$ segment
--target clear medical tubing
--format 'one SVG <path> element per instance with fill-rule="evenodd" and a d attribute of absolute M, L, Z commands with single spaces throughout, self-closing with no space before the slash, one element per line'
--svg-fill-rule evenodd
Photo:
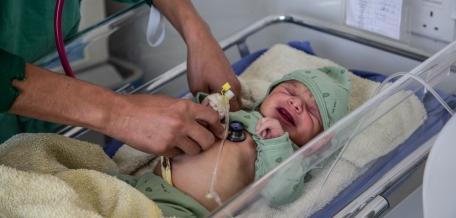
<path fill-rule="evenodd" d="M 67 58 L 64 46 L 64 41 L 61 26 L 61 22 L 64 4 L 64 0 L 57 0 L 56 3 L 55 11 L 54 16 L 54 32 L 55 40 L 57 51 L 59 55 L 61 63 L 66 75 L 75 78 L 75 74 L 74 74 Z"/>
<path fill-rule="evenodd" d="M 220 196 L 215 189 L 216 179 L 217 177 L 218 167 L 221 160 L 221 156 L 223 151 L 224 144 L 226 140 L 228 134 L 229 124 L 229 116 L 230 106 L 229 102 L 232 97 L 234 97 L 234 93 L 230 90 L 231 86 L 230 87 L 229 83 L 225 83 L 222 88 L 221 95 L 222 97 L 218 103 L 218 105 L 220 105 L 224 107 L 225 123 L 225 129 L 223 138 L 220 144 L 219 150 L 218 150 L 216 162 L 211 176 L 209 188 L 208 192 L 206 196 L 207 198 L 212 199 L 220 206 L 224 205 L 221 199 Z"/>
<path fill-rule="evenodd" d="M 216 163 L 215 164 L 211 177 L 209 189 L 207 194 L 206 197 L 212 199 L 221 207 L 223 203 L 220 197 L 220 196 L 215 189 L 216 180 L 217 176 L 218 168 L 221 158 L 221 156 L 223 149 L 228 133 L 229 119 L 229 115 L 225 113 L 225 129 L 222 141 L 221 141 L 219 149 L 217 155 Z M 223 105 L 225 105 L 225 111 L 229 111 L 229 103 Z"/>
<path fill-rule="evenodd" d="M 387 77 L 377 88 L 373 93 L 372 97 L 378 94 L 386 84 L 397 77 L 406 76 L 413 79 L 423 85 L 439 102 L 448 112 L 452 117 L 454 114 L 454 112 L 435 90 L 433 87 L 432 87 L 422 79 L 414 74 L 402 72 L 398 72 Z M 320 183 L 318 194 L 315 196 L 320 196 L 322 190 L 334 168 L 338 162 L 341 158 L 345 150 L 354 138 L 354 133 L 358 132 L 361 122 L 359 122 L 352 134 L 344 145 L 341 151 L 338 155 L 335 161 L 333 162 L 322 183 Z M 317 201 L 314 201 L 312 208 L 315 207 Z M 306 214 L 306 217 L 310 215 Z M 311 209 L 309 212 L 313 210 Z"/>

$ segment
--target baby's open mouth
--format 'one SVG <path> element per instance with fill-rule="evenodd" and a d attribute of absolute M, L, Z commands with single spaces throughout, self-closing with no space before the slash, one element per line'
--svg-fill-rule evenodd
<path fill-rule="evenodd" d="M 295 126 L 295 122 L 291 114 L 284 108 L 277 108 L 277 110 L 281 118 L 285 121 L 294 126 Z"/>

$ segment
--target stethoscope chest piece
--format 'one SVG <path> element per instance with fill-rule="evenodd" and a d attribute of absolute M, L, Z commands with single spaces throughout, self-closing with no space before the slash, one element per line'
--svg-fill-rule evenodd
<path fill-rule="evenodd" d="M 244 126 L 241 122 L 235 121 L 231 121 L 229 124 L 229 132 L 227 138 L 229 141 L 236 142 L 240 142 L 244 141 L 246 137 L 243 130 L 244 130 Z"/>

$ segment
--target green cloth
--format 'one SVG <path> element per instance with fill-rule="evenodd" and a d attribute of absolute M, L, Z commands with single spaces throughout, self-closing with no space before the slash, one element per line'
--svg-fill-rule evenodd
<path fill-rule="evenodd" d="M 145 175 L 138 177 L 128 175 L 114 174 L 113 175 L 126 182 L 140 191 L 150 199 L 154 201 L 162 211 L 163 215 L 167 217 L 206 217 L 210 212 L 204 207 L 192 198 L 170 185 L 160 177 L 150 173 L 146 173 Z"/>
<path fill-rule="evenodd" d="M 52 51 L 55 49 L 54 30 L 53 26 L 54 20 L 54 11 L 56 0 L 43 0 L 39 1 L 19 0 L 2 0 L 0 3 L 0 26 L 2 31 L 0 33 L 0 48 L 6 51 L 22 58 L 27 62 L 31 62 Z M 65 1 L 65 3 L 62 20 L 62 30 L 65 37 L 77 32 L 80 19 L 80 14 L 79 10 L 80 4 L 79 0 Z M 7 69 L 2 68 L 2 71 Z"/>
<path fill-rule="evenodd" d="M 234 112 L 229 112 L 230 120 L 241 122 L 244 126 L 246 131 L 250 133 L 256 144 L 255 180 L 259 179 L 288 158 L 297 150 L 300 149 L 290 139 L 287 133 L 279 137 L 268 139 L 262 139 L 261 137 L 257 136 L 255 131 L 256 123 L 263 117 L 258 111 L 251 111 L 249 112 L 241 110 Z M 275 207 L 284 205 L 292 202 L 299 198 L 303 194 L 305 185 L 307 172 L 310 170 L 307 161 L 295 161 L 288 166 L 287 170 L 281 170 L 278 175 L 274 176 L 262 191 L 263 196 L 270 201 L 271 205 Z"/>
<path fill-rule="evenodd" d="M 2 87 L 0 90 L 1 101 L 0 108 L 0 143 L 5 141 L 13 135 L 22 132 L 54 132 L 58 129 L 59 125 L 7 113 L 12 104 L 19 93 L 11 84 L 12 78 L 19 79 L 24 79 L 25 62 L 32 62 L 55 49 L 55 43 L 53 31 L 55 0 L 28 1 L 26 0 L 1 0 L 0 5 L 0 45 L 0 83 Z M 81 1 L 76 0 L 65 2 L 64 10 L 62 20 L 62 30 L 64 35 L 68 36 L 77 32 L 80 18 L 79 7 Z"/>
<path fill-rule="evenodd" d="M 272 83 L 267 91 L 266 96 L 273 90 L 273 88 L 283 82 L 291 80 L 295 80 L 305 85 L 313 95 L 315 99 L 319 109 L 323 124 L 323 128 L 326 130 L 338 120 L 347 114 L 349 110 L 349 98 L 351 90 L 351 82 L 346 69 L 338 67 L 324 67 L 319 69 L 307 70 L 297 70 L 287 74 L 280 79 Z M 256 103 L 256 108 L 260 106 L 264 98 Z"/>
<path fill-rule="evenodd" d="M 24 71 L 25 63 L 23 59 L 16 56 L 7 52 L 0 48 L 0 66 L 4 69 L 13 69 L 5 72 L 1 72 L 0 77 L 0 96 L 2 96 L 0 103 L 0 112 L 5 112 L 14 102 L 16 98 L 19 94 L 19 92 L 16 88 L 11 85 L 11 82 L 16 79 L 20 80 L 24 80 Z"/>
<path fill-rule="evenodd" d="M 12 105 L 19 93 L 17 89 L 13 87 L 11 83 L 12 79 L 24 79 L 25 63 L 32 63 L 42 56 L 55 50 L 54 29 L 53 25 L 54 21 L 54 12 L 56 0 L 41 0 L 37 1 L 23 0 L 0 0 L 0 97 L 0 144 L 15 134 L 22 132 L 53 132 L 57 131 L 60 125 L 29 118 L 6 113 Z M 62 27 L 63 35 L 68 37 L 76 33 L 79 25 L 80 17 L 80 0 L 65 1 L 62 19 Z M 140 0 L 118 0 L 121 2 L 131 3 L 140 2 Z M 146 1 L 150 4 L 150 0 Z"/>

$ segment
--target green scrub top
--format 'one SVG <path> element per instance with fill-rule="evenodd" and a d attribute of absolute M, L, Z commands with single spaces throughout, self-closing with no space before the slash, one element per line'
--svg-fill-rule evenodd
<path fill-rule="evenodd" d="M 54 28 L 53 30 L 54 16 L 54 12 L 56 0 L 41 0 L 37 1 L 23 0 L 1 0 L 0 3 L 0 144 L 15 134 L 23 132 L 54 132 L 58 130 L 59 125 L 30 118 L 7 113 L 7 112 L 20 92 L 11 85 L 11 80 L 24 78 L 25 63 L 30 63 L 55 49 Z M 68 37 L 76 33 L 79 25 L 80 17 L 80 0 L 66 0 L 64 7 L 62 21 L 62 30 L 65 37 Z M 142 0 L 117 0 L 121 2 L 134 3 Z"/>

